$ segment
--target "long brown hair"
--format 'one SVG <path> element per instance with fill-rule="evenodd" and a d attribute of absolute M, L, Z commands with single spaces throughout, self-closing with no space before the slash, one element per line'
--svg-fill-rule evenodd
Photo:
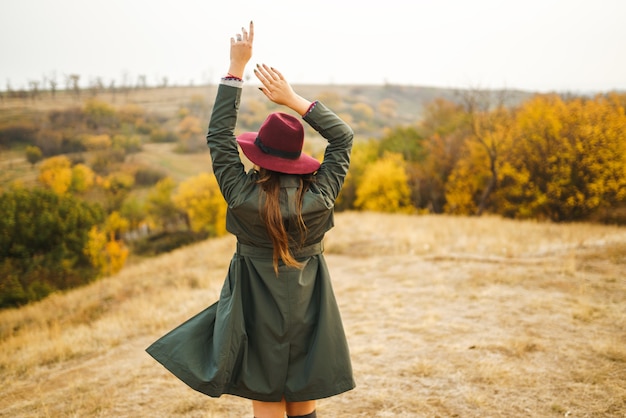
<path fill-rule="evenodd" d="M 296 220 L 298 231 L 298 239 L 296 240 L 288 235 L 281 212 L 280 201 L 280 173 L 262 168 L 260 168 L 257 183 L 261 185 L 263 192 L 260 196 L 263 202 L 259 207 L 260 213 L 273 244 L 273 265 L 275 273 L 278 275 L 278 264 L 281 259 L 286 265 L 297 268 L 302 268 L 303 264 L 296 260 L 290 250 L 290 244 L 294 244 L 299 247 L 303 245 L 306 238 L 307 229 L 302 216 L 302 204 L 305 193 L 315 178 L 311 175 L 305 175 L 299 176 L 300 184 L 296 196 Z"/>

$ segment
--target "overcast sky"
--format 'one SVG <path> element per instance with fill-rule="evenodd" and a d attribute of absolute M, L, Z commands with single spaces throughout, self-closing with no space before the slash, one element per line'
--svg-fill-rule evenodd
<path fill-rule="evenodd" d="M 574 92 L 626 90 L 626 0 L 534 0 L 514 1 L 492 0 L 307 0 L 241 0 L 237 1 L 203 0 L 0 0 L 0 89 L 27 87 L 29 81 L 55 77 L 62 87 L 66 74 L 79 73 L 82 85 L 100 76 L 107 86 L 114 79 L 119 86 L 124 75 L 135 83 L 138 75 L 145 75 L 149 84 L 155 84 L 164 77 L 177 84 L 217 82 L 228 67 L 229 38 L 252 19 L 255 23 L 256 33 L 253 63 L 263 62 L 279 68 L 292 83 L 379 84 L 385 83 L 460 88 L 503 88 L 542 91 L 565 91 Z"/>

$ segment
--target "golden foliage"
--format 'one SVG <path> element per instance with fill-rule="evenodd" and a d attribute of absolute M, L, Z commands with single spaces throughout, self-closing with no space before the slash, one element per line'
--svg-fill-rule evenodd
<path fill-rule="evenodd" d="M 124 200 L 131 192 L 135 184 L 135 178 L 131 174 L 124 172 L 116 171 L 103 178 L 98 178 L 98 182 L 100 186 L 105 192 L 106 200 L 105 204 L 107 211 L 109 211 L 120 208 Z"/>
<path fill-rule="evenodd" d="M 84 248 L 84 252 L 88 257 L 92 266 L 100 272 L 106 271 L 106 256 L 104 250 L 107 240 L 106 232 L 100 230 L 97 226 L 93 226 L 88 233 L 88 241 Z"/>
<path fill-rule="evenodd" d="M 585 219 L 599 209 L 626 202 L 626 118 L 623 104 L 614 96 L 599 96 L 593 99 L 576 98 L 567 101 L 556 95 L 543 95 L 525 103 L 518 112 L 514 136 L 507 157 L 510 165 L 501 174 L 502 189 L 499 193 L 499 201 L 508 208 L 506 213 L 516 216 L 548 217 L 553 220 L 564 220 Z M 513 212 L 512 204 L 519 208 Z"/>
<path fill-rule="evenodd" d="M 106 190 L 114 194 L 119 193 L 123 191 L 130 191 L 134 184 L 134 177 L 128 173 L 120 172 L 114 172 L 103 178 L 101 186 Z"/>
<path fill-rule="evenodd" d="M 169 225 L 178 224 L 180 213 L 173 201 L 172 194 L 176 188 L 176 184 L 172 178 L 166 177 L 158 182 L 148 193 L 146 201 L 146 210 L 148 214 L 148 218 L 152 225 L 160 225 L 162 229 L 167 230 Z"/>
<path fill-rule="evenodd" d="M 125 263 L 129 253 L 128 249 L 121 240 L 109 240 L 106 244 L 104 250 L 106 254 L 108 262 L 108 269 L 106 273 L 107 275 L 111 275 L 116 273 L 120 271 L 123 267 Z"/>
<path fill-rule="evenodd" d="M 130 224 L 128 220 L 121 216 L 120 212 L 114 210 L 108 217 L 106 221 L 106 229 L 109 234 L 109 236 L 114 237 L 118 236 L 127 231 L 128 231 Z"/>
<path fill-rule="evenodd" d="M 351 159 L 350 168 L 347 175 L 342 189 L 334 205 L 340 209 L 353 208 L 356 197 L 356 191 L 364 173 L 365 173 L 369 166 L 373 164 L 378 158 L 378 143 L 372 139 L 368 141 L 356 142 L 353 147 L 351 154 Z"/>
<path fill-rule="evenodd" d="M 83 193 L 89 190 L 94 185 L 95 179 L 95 173 L 87 165 L 83 164 L 76 164 L 72 169 L 71 190 L 78 193 Z"/>
<path fill-rule="evenodd" d="M 179 185 L 177 192 L 172 198 L 177 207 L 184 211 L 189 218 L 191 229 L 195 232 L 205 231 L 217 236 L 226 234 L 225 221 L 227 206 L 220 192 L 215 176 L 207 173 L 202 173 L 197 176 L 190 178 Z"/>
<path fill-rule="evenodd" d="M 61 155 L 45 159 L 40 166 L 38 180 L 41 184 L 59 194 L 63 194 L 69 191 L 72 181 L 72 174 L 71 163 L 68 157 Z"/>
<path fill-rule="evenodd" d="M 90 261 L 93 267 L 97 269 L 103 276 L 115 274 L 123 268 L 129 253 L 129 251 L 121 240 L 116 240 L 112 231 L 100 230 L 97 226 L 93 226 L 89 232 L 88 236 L 89 238 L 84 250 Z M 120 221 L 119 217 L 109 221 L 113 222 Z M 120 226 L 112 224 L 108 226 L 115 228 Z"/>
<path fill-rule="evenodd" d="M 392 153 L 386 153 L 382 158 L 373 163 L 369 169 L 364 173 L 361 181 L 356 191 L 356 197 L 355 206 L 360 209 L 371 211 L 386 212 L 399 212 L 408 213 L 414 211 L 410 198 L 411 194 L 408 184 L 408 179 L 405 167 L 405 163 L 400 154 Z"/>
<path fill-rule="evenodd" d="M 451 173 L 445 186 L 446 203 L 445 208 L 446 213 L 465 215 L 471 215 L 476 213 L 478 209 L 478 197 L 482 191 L 485 183 L 485 179 L 489 177 L 487 157 L 482 146 L 475 142 L 466 144 L 464 156 L 458 161 Z"/>

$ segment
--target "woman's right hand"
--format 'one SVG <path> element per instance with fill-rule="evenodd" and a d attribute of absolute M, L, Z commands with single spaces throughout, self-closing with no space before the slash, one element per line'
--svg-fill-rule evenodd
<path fill-rule="evenodd" d="M 249 25 L 249 30 L 247 31 L 242 26 L 241 34 L 237 34 L 235 38 L 230 39 L 231 46 L 230 47 L 230 61 L 229 74 L 241 78 L 243 78 L 245 67 L 252 55 L 252 51 L 254 35 L 254 26 L 252 20 Z"/>
<path fill-rule="evenodd" d="M 311 102 L 296 94 L 294 90 L 281 73 L 277 70 L 264 64 L 261 65 L 257 64 L 254 73 L 263 85 L 260 89 L 268 99 L 277 104 L 286 106 L 297 112 L 303 116 L 309 109 Z"/>

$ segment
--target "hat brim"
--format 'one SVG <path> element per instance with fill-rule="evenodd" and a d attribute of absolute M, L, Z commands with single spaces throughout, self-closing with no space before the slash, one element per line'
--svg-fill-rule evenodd
<path fill-rule="evenodd" d="M 271 155 L 264 152 L 254 144 L 258 134 L 257 132 L 245 132 L 236 137 L 237 141 L 246 157 L 255 164 L 263 168 L 274 171 L 289 174 L 307 174 L 312 173 L 318 170 L 321 164 L 318 160 L 302 152 L 299 157 L 295 159 L 289 159 Z"/>

